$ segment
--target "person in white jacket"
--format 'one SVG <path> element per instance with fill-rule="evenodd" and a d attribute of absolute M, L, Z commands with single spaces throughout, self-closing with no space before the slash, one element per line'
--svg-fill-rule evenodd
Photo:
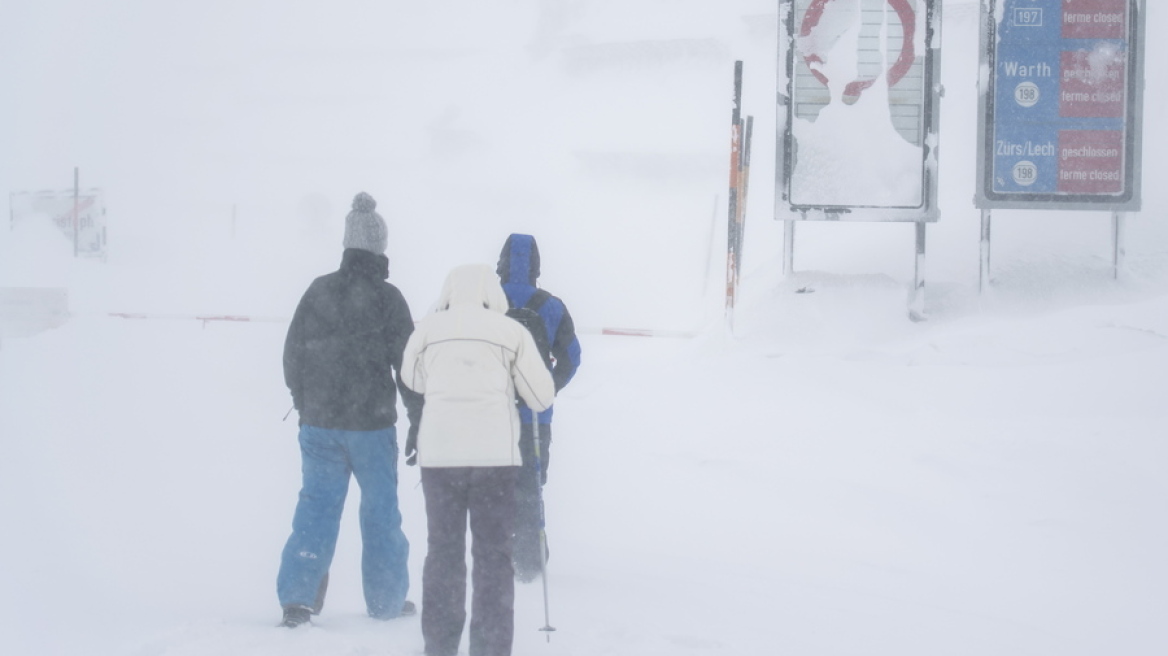
<path fill-rule="evenodd" d="M 466 264 L 450 271 L 433 312 L 420 321 L 403 350 L 402 383 L 426 398 L 416 445 L 407 445 L 406 456 L 416 449 L 426 506 L 429 545 L 423 569 L 422 626 L 426 656 L 455 656 L 466 620 L 466 531 L 468 514 L 473 541 L 473 589 L 469 638 L 470 653 L 475 656 L 509 656 L 514 632 L 514 579 L 511 556 L 511 540 L 515 511 L 514 485 L 522 458 L 519 450 L 520 422 L 516 405 L 517 397 L 538 412 L 554 404 L 555 385 L 528 330 L 507 316 L 508 301 L 491 266 Z"/>

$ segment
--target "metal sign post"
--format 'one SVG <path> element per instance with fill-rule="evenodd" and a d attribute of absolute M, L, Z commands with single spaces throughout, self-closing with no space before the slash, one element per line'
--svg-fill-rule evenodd
<path fill-rule="evenodd" d="M 783 247 L 783 275 L 786 276 L 794 272 L 794 251 L 795 229 L 795 221 L 791 220 L 784 220 Z"/>
<path fill-rule="evenodd" d="M 73 200 L 72 209 L 72 230 L 73 234 L 74 258 L 78 257 L 79 251 L 79 235 L 80 231 L 79 220 L 79 198 L 80 194 L 79 185 L 79 168 L 75 166 L 74 173 Z"/>
<path fill-rule="evenodd" d="M 915 252 L 914 281 L 909 303 L 909 316 L 912 321 L 918 322 L 926 319 L 924 302 L 925 274 L 926 261 L 925 257 L 926 245 L 926 223 L 917 222 L 915 226 Z"/>
<path fill-rule="evenodd" d="M 1125 213 L 1121 212 L 1114 212 L 1112 215 L 1113 275 L 1115 279 L 1120 279 L 1124 265 L 1126 254 L 1125 231 Z"/>
<path fill-rule="evenodd" d="M 982 209 L 981 214 L 980 246 L 979 279 L 979 293 L 984 293 L 989 290 L 990 280 L 990 272 L 991 252 L 990 247 L 991 239 L 991 210 L 987 209 Z"/>

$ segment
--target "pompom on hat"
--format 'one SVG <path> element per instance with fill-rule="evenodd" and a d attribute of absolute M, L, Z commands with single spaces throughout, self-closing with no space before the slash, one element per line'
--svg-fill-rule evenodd
<path fill-rule="evenodd" d="M 351 212 L 347 215 L 343 243 L 344 248 L 355 248 L 371 252 L 378 255 L 384 254 L 387 248 L 387 229 L 385 221 L 376 211 L 376 202 L 368 193 L 360 192 L 354 198 Z"/>

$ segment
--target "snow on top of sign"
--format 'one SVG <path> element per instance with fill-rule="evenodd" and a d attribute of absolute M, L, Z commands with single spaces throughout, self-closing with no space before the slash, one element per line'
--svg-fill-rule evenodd
<path fill-rule="evenodd" d="M 1116 68 L 1116 64 L 1121 64 L 1125 59 L 1125 53 L 1111 42 L 1105 41 L 1099 41 L 1086 57 L 1089 74 L 1088 81 L 1092 84 L 1099 84 L 1121 75 L 1120 71 Z"/>

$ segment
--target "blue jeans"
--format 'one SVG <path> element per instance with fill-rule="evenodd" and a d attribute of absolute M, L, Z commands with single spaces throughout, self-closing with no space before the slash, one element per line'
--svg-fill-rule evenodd
<path fill-rule="evenodd" d="M 361 490 L 360 523 L 363 548 L 362 563 L 363 589 L 369 615 L 381 619 L 390 619 L 400 614 L 409 587 L 408 566 L 409 543 L 402 530 L 397 493 L 397 449 L 395 427 L 373 431 L 333 430 L 304 425 L 300 429 L 303 483 L 293 521 L 293 531 L 284 548 L 277 583 L 278 596 L 281 606 L 297 605 L 313 608 L 322 579 L 328 572 L 333 557 L 350 476 L 354 475 Z"/>

